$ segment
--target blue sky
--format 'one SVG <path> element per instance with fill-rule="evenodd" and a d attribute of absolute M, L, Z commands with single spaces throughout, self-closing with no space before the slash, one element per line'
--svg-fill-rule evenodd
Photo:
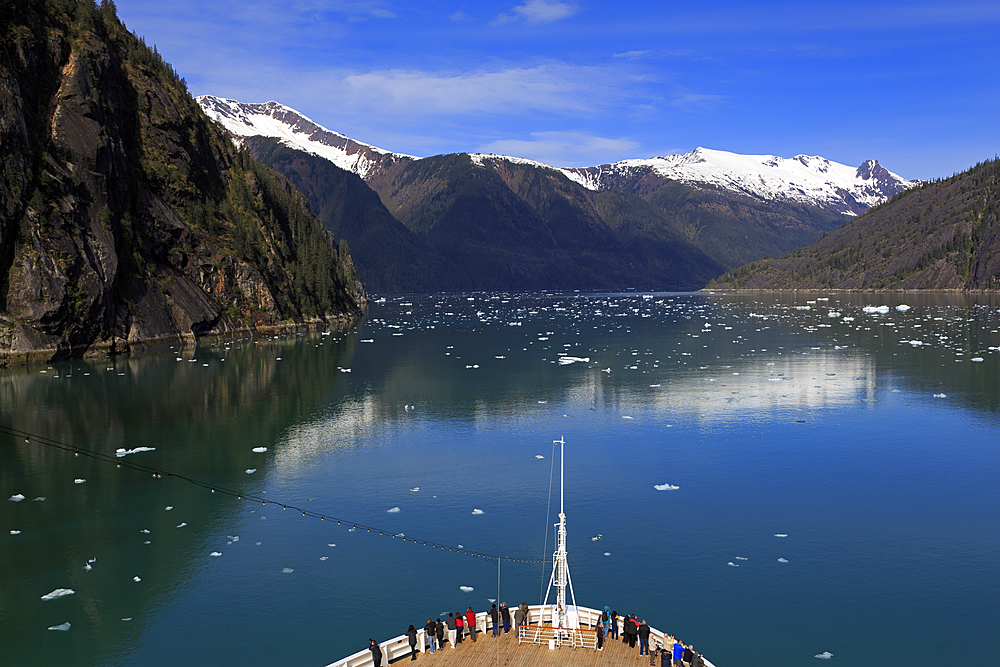
<path fill-rule="evenodd" d="M 421 156 L 455 152 L 494 152 L 531 158 L 558 166 L 588 166 L 617 160 L 686 152 L 698 146 L 749 154 L 818 155 L 853 166 L 872 158 L 906 178 L 946 177 L 1000 152 L 1000 2 L 729 2 L 604 2 L 565 0 L 511 0 L 503 2 L 360 0 L 287 0 L 280 2 L 213 0 L 116 0 L 119 17 L 173 64 L 194 94 L 212 94 L 248 102 L 278 100 L 333 130 L 385 149 Z"/>

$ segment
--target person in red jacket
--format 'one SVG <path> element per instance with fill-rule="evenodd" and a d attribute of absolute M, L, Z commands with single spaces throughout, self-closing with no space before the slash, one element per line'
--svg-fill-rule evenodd
<path fill-rule="evenodd" d="M 464 621 L 463 616 L 461 612 L 456 612 L 455 617 L 457 636 L 457 644 L 461 644 L 463 639 L 464 625 Z"/>
<path fill-rule="evenodd" d="M 471 638 L 474 643 L 476 640 L 476 618 L 475 613 L 470 606 L 466 613 L 466 626 L 468 629 Z"/>

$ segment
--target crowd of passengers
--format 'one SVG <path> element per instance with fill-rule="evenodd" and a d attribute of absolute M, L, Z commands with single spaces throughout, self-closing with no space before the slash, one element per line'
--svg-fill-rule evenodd
<path fill-rule="evenodd" d="M 644 655 L 649 657 L 649 664 L 654 667 L 659 656 L 660 667 L 705 667 L 704 659 L 691 646 L 675 640 L 673 636 L 666 635 L 662 646 L 656 637 L 651 635 L 650 628 L 644 619 L 640 622 L 635 615 L 622 616 L 605 605 L 600 621 L 593 627 L 596 634 L 596 651 L 603 651 L 605 640 L 619 640 L 632 649 L 639 645 L 639 660 Z M 429 643 L 429 652 L 433 654 L 438 648 L 443 649 L 446 640 L 454 650 L 466 639 L 477 642 L 477 622 L 475 613 L 470 606 L 467 611 L 450 613 L 446 619 L 439 618 L 435 620 L 428 618 L 424 630 Z M 498 637 L 501 631 L 507 635 L 511 629 L 512 614 L 506 603 L 501 602 L 499 607 L 494 603 L 486 616 L 486 627 L 479 631 Z M 530 614 L 527 602 L 522 602 L 513 615 L 513 629 L 516 636 L 520 627 L 529 625 Z M 416 660 L 418 630 L 411 624 L 406 633 L 411 648 L 410 659 Z M 382 651 L 374 639 L 370 639 L 370 649 L 375 667 L 382 666 Z"/>

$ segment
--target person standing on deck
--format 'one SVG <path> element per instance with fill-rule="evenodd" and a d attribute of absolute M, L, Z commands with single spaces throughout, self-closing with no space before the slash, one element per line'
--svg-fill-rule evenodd
<path fill-rule="evenodd" d="M 649 643 L 650 629 L 644 618 L 642 622 L 637 628 L 637 632 L 640 645 L 640 655 L 649 655 Z"/>
<path fill-rule="evenodd" d="M 596 627 L 596 651 L 603 651 L 604 631 L 604 626 L 599 623 Z"/>
<path fill-rule="evenodd" d="M 530 623 L 530 611 L 528 605 L 526 601 L 522 601 L 520 608 L 523 612 L 523 620 L 522 622 L 526 625 Z"/>
<path fill-rule="evenodd" d="M 493 636 L 496 637 L 499 635 L 499 612 L 495 602 L 489 612 L 489 616 L 492 621 L 493 627 Z"/>
<path fill-rule="evenodd" d="M 461 612 L 455 612 L 455 619 L 457 638 L 457 644 L 461 644 L 463 640 L 464 628 L 464 620 Z"/>
<path fill-rule="evenodd" d="M 429 643 L 429 651 L 431 654 L 435 653 L 436 647 L 436 623 L 429 617 L 424 629 Z"/>
<path fill-rule="evenodd" d="M 508 607 L 505 602 L 501 602 L 500 607 L 500 612 L 503 624 L 503 628 L 504 634 L 508 634 L 510 627 L 510 612 Z"/>
<path fill-rule="evenodd" d="M 619 639 L 619 635 L 618 616 L 617 611 L 612 611 L 610 617 L 610 637 L 615 640 Z"/>
<path fill-rule="evenodd" d="M 456 621 L 453 613 L 449 613 L 447 621 L 448 639 L 453 649 L 456 648 L 457 641 L 456 637 L 457 629 Z"/>
<path fill-rule="evenodd" d="M 408 638 L 409 643 L 411 648 L 411 661 L 416 661 L 416 654 L 417 632 L 414 626 L 411 624 L 405 634 Z"/>
<path fill-rule="evenodd" d="M 445 625 L 439 617 L 436 623 L 436 632 L 438 643 L 438 647 L 443 649 L 444 640 L 445 634 Z"/>
<path fill-rule="evenodd" d="M 606 605 L 602 614 L 601 623 L 603 627 L 604 635 L 607 636 L 609 632 L 609 629 L 611 617 L 611 609 Z"/>
<path fill-rule="evenodd" d="M 682 663 L 683 656 L 684 650 L 684 645 L 680 642 L 676 641 L 673 645 L 673 653 L 674 667 L 681 667 Z"/>
<path fill-rule="evenodd" d="M 692 646 L 689 645 L 684 648 L 682 655 L 682 661 L 690 666 L 693 662 L 693 653 Z"/>
<path fill-rule="evenodd" d="M 381 667 L 382 661 L 382 654 L 381 650 L 379 646 L 374 640 L 370 638 L 370 642 L 369 649 L 371 651 L 373 663 L 374 667 Z"/>
<path fill-rule="evenodd" d="M 470 605 L 466 613 L 466 627 L 468 628 L 472 641 L 476 643 L 476 618 L 475 613 Z"/>
<path fill-rule="evenodd" d="M 519 628 L 523 626 L 525 615 L 524 610 L 519 606 L 514 613 L 514 629 L 515 635 L 519 635 Z"/>

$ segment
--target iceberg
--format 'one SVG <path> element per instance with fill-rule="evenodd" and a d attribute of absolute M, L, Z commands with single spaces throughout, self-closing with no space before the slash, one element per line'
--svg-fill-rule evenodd
<path fill-rule="evenodd" d="M 12 502 L 20 502 L 26 498 L 23 494 L 13 494 L 8 500 Z"/>
<path fill-rule="evenodd" d="M 128 449 L 120 448 L 116 450 L 116 456 L 120 458 L 128 455 L 142 452 L 153 451 L 155 450 L 155 448 L 147 447 L 138 447 L 134 449 Z"/>
<path fill-rule="evenodd" d="M 255 453 L 262 453 L 267 451 L 267 447 L 256 447 L 258 448 L 254 448 L 251 450 Z"/>
<path fill-rule="evenodd" d="M 663 483 L 665 484 L 654 485 L 654 489 L 659 491 L 672 490 L 678 490 L 679 486 L 668 484 L 670 483 Z"/>
<path fill-rule="evenodd" d="M 817 654 L 813 657 L 820 659 L 828 660 L 832 658 L 833 654 L 828 651 L 824 651 L 823 653 Z"/>
<path fill-rule="evenodd" d="M 568 365 L 579 362 L 586 363 L 590 361 L 590 357 L 579 357 L 565 356 L 558 359 L 558 363 L 561 365 Z"/>
<path fill-rule="evenodd" d="M 387 512 L 388 513 L 396 513 L 400 512 L 400 508 L 398 506 L 388 509 Z"/>
<path fill-rule="evenodd" d="M 48 630 L 59 631 L 68 631 L 71 626 L 70 622 L 64 622 L 63 624 L 48 627 Z"/>
<path fill-rule="evenodd" d="M 75 594 L 75 591 L 73 589 L 63 588 L 58 588 L 49 593 L 40 597 L 44 601 L 50 600 L 69 595 Z"/>
<path fill-rule="evenodd" d="M 476 508 L 474 510 L 473 508 L 472 514 L 477 515 L 485 514 L 484 513 L 484 511 L 480 509 Z"/>
<path fill-rule="evenodd" d="M 460 590 L 467 593 L 470 592 L 474 591 L 474 587 L 466 586 L 462 585 L 464 586 L 460 586 Z"/>

